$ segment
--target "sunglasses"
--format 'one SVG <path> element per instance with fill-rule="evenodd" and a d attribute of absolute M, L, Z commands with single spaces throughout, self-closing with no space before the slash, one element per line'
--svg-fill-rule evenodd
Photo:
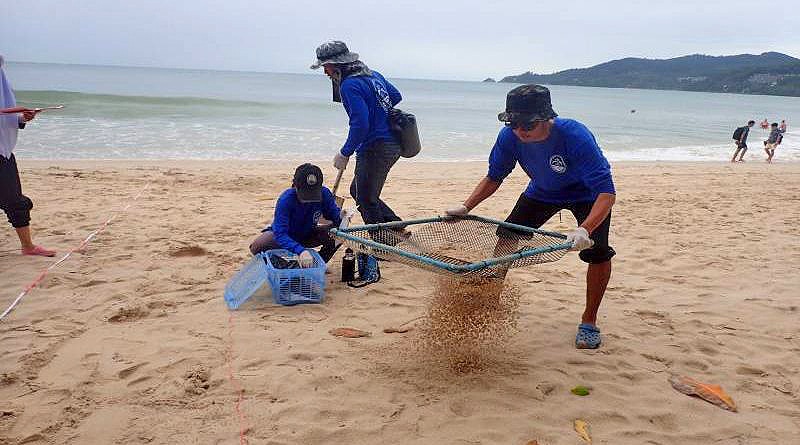
<path fill-rule="evenodd" d="M 506 123 L 506 126 L 510 126 L 513 129 L 519 129 L 525 131 L 531 131 L 538 127 L 541 123 L 546 121 L 540 120 L 529 122 L 512 122 Z"/>

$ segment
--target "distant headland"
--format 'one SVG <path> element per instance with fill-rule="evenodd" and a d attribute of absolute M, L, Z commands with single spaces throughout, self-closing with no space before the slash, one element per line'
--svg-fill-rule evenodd
<path fill-rule="evenodd" d="M 500 82 L 513 83 L 530 83 L 621 88 L 632 88 L 773 95 L 800 97 L 800 59 L 776 52 L 766 52 L 759 55 L 746 54 L 726 56 L 691 55 L 668 59 L 626 58 L 607 62 L 587 68 L 565 70 L 551 74 L 536 74 L 532 72 L 504 77 Z"/>

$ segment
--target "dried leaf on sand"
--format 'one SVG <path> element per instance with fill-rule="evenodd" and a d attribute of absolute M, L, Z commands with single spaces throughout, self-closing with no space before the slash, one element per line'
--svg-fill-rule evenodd
<path fill-rule="evenodd" d="M 388 327 L 383 329 L 384 334 L 385 333 L 406 333 L 412 329 L 411 327 Z"/>
<path fill-rule="evenodd" d="M 342 327 L 338 328 L 330 329 L 329 333 L 334 336 L 349 338 L 353 338 L 366 337 L 371 336 L 370 332 L 365 331 L 354 328 L 346 327 Z"/>
<path fill-rule="evenodd" d="M 589 433 L 589 424 L 585 421 L 577 418 L 574 422 L 574 428 L 582 440 L 589 444 L 593 443 Z"/>
<path fill-rule="evenodd" d="M 737 411 L 736 405 L 730 396 L 718 385 L 705 384 L 685 376 L 672 375 L 669 379 L 670 384 L 678 391 L 684 394 L 689 395 L 697 396 L 724 409 L 735 412 Z"/>

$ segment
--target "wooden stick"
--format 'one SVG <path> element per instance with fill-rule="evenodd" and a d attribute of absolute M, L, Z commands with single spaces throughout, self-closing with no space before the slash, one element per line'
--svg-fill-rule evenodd
<path fill-rule="evenodd" d="M 335 197 L 340 183 L 344 170 L 339 170 L 333 187 L 332 191 Z"/>

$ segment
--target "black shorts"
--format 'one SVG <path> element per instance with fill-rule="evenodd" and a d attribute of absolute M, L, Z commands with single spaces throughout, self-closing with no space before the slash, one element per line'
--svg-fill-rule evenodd
<path fill-rule="evenodd" d="M 14 155 L 12 154 L 9 159 L 0 155 L 0 208 L 6 213 L 8 220 L 14 228 L 20 228 L 27 227 L 30 222 L 30 211 L 33 207 L 33 202 L 26 196 L 22 194 L 22 189 L 18 169 Z"/>
<path fill-rule="evenodd" d="M 590 212 L 594 202 L 580 202 L 560 204 L 553 204 L 531 199 L 522 194 L 510 214 L 505 221 L 516 224 L 538 229 L 556 213 L 563 209 L 569 210 L 576 219 L 579 225 L 586 219 Z M 585 263 L 597 264 L 609 261 L 617 253 L 608 243 L 611 212 L 589 237 L 595 242 L 594 247 L 580 251 L 579 256 Z M 506 229 L 498 229 L 497 235 L 501 237 Z M 512 231 L 517 235 L 526 235 L 525 233 Z"/>

